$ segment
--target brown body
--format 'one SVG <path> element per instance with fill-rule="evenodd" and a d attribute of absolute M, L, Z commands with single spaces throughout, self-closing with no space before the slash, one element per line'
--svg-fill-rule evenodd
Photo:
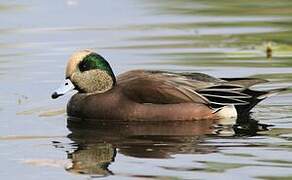
<path fill-rule="evenodd" d="M 67 108 L 67 112 L 69 116 L 88 118 L 93 119 L 106 120 L 110 120 L 153 121 L 162 121 L 167 120 L 171 121 L 176 120 L 194 120 L 213 119 L 217 119 L 216 114 L 212 113 L 212 110 L 207 106 L 203 104 L 187 102 L 186 103 L 168 104 L 152 104 L 148 103 L 144 104 L 132 101 L 126 96 L 122 93 L 121 88 L 117 85 L 115 88 L 102 94 L 87 94 L 89 95 L 79 93 L 74 95 L 69 102 Z"/>

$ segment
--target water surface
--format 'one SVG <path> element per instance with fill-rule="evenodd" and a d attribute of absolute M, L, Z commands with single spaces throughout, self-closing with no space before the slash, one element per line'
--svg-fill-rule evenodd
<path fill-rule="evenodd" d="M 170 1 L 162 0 L 80 1 L 76 0 L 50 1 L 17 1 L 1 1 L 0 6 L 0 112 L 1 116 L 0 127 L 0 151 L 1 165 L 0 176 L 4 179 L 83 179 L 87 178 L 130 179 L 154 179 L 273 179 L 292 178 L 292 146 L 291 142 L 292 132 L 292 103 L 291 92 L 272 97 L 263 102 L 254 109 L 253 118 L 265 124 L 274 124 L 270 131 L 261 132 L 257 135 L 249 136 L 233 136 L 229 129 L 219 132 L 214 130 L 211 122 L 198 123 L 160 124 L 118 124 L 114 126 L 103 124 L 94 129 L 67 127 L 65 107 L 70 95 L 54 101 L 50 99 L 50 95 L 63 79 L 65 64 L 71 53 L 78 49 L 91 48 L 107 58 L 117 74 L 136 68 L 168 70 L 180 72 L 187 71 L 202 72 L 221 77 L 259 77 L 272 81 L 256 88 L 274 88 L 292 85 L 292 17 L 292 3 L 288 0 L 255 0 L 251 2 L 243 1 L 176 0 Z M 266 46 L 271 46 L 273 50 L 272 58 L 266 58 Z"/>

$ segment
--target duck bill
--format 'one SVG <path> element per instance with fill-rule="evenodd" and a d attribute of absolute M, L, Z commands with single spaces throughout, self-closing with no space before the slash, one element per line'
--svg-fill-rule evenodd
<path fill-rule="evenodd" d="M 71 79 L 66 79 L 61 85 L 58 89 L 56 89 L 54 93 L 53 93 L 51 97 L 53 98 L 51 99 L 55 99 L 75 89 L 75 88 L 74 84 L 69 80 Z"/>

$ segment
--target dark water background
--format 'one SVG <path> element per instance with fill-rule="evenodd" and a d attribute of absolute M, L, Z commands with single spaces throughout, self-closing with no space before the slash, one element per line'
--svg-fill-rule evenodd
<path fill-rule="evenodd" d="M 220 77 L 243 77 L 250 76 L 268 79 L 272 82 L 256 88 L 274 88 L 292 85 L 292 0 L 255 0 L 251 1 L 239 0 L 235 1 L 231 0 L 214 1 L 208 0 L 145 0 L 95 1 L 91 0 L 13 1 L 4 0 L 0 2 L 0 154 L 0 179 L 83 179 L 101 177 L 112 179 L 146 178 L 172 179 L 292 179 L 292 97 L 290 92 L 269 98 L 255 108 L 253 117 L 261 122 L 274 125 L 270 131 L 254 136 L 245 136 L 235 137 L 228 131 L 217 135 L 211 132 L 209 122 L 202 123 L 156 124 L 122 124 L 98 126 L 96 130 L 81 130 L 75 127 L 67 128 L 65 106 L 70 95 L 54 101 L 50 99 L 50 95 L 63 79 L 65 64 L 71 53 L 78 49 L 91 48 L 106 57 L 111 64 L 116 74 L 135 68 L 169 70 L 178 72 L 187 71 L 203 72 Z M 273 58 L 267 60 L 265 50 L 268 45 L 273 49 Z"/>

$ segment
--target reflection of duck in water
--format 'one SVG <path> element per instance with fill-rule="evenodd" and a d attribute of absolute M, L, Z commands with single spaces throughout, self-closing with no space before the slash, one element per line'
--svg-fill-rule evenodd
<path fill-rule="evenodd" d="M 205 145 L 200 145 L 204 140 L 204 135 L 212 133 L 212 128 L 210 128 L 214 121 L 191 121 L 179 123 L 172 122 L 162 123 L 157 123 L 153 122 L 149 123 L 129 123 L 121 122 L 113 124 L 101 123 L 94 126 L 81 123 L 74 123 L 75 121 L 68 119 L 68 128 L 72 133 L 68 136 L 73 142 L 77 144 L 77 149 L 72 152 L 68 153 L 68 159 L 71 159 L 72 165 L 68 170 L 70 172 L 95 175 L 108 175 L 114 173 L 110 171 L 109 165 L 114 161 L 116 154 L 116 150 L 123 155 L 134 157 L 151 158 L 168 158 L 172 155 L 186 153 L 190 154 L 201 153 L 210 153 L 216 151 L 216 147 Z"/>
<path fill-rule="evenodd" d="M 70 172 L 82 174 L 88 174 L 105 175 L 112 174 L 110 170 L 108 170 L 108 168 L 109 164 L 113 161 L 116 153 L 116 149 L 111 146 L 113 145 L 106 143 L 98 143 L 94 144 L 86 144 L 84 145 L 78 144 L 78 149 L 77 149 L 72 153 L 68 153 L 68 159 L 71 159 L 72 165 L 72 166 L 67 169 Z"/>
<path fill-rule="evenodd" d="M 248 89 L 253 85 L 265 82 L 265 80 L 248 78 L 229 78 L 221 79 L 200 73 L 177 73 L 162 71 L 156 71 L 136 70 L 127 72 L 120 75 L 116 78 L 108 62 L 101 56 L 89 50 L 85 50 L 73 54 L 67 65 L 66 74 L 66 80 L 63 87 L 54 92 L 52 97 L 56 98 L 71 90 L 75 89 L 80 92 L 73 96 L 68 104 L 68 115 L 78 117 L 95 119 L 118 120 L 160 121 L 183 120 L 193 120 L 231 118 L 247 115 L 252 108 L 259 102 L 272 94 L 285 90 L 281 89 L 265 91 L 257 91 Z"/>
<path fill-rule="evenodd" d="M 143 158 L 169 158 L 173 155 L 178 154 L 204 154 L 218 151 L 217 150 L 216 146 L 213 146 L 204 144 L 205 136 L 213 134 L 217 129 L 213 126 L 215 122 L 211 120 L 201 121 L 186 121 L 178 122 L 174 121 L 160 122 L 132 122 L 118 121 L 114 123 L 103 121 L 80 121 L 75 118 L 68 118 L 68 128 L 72 133 L 67 136 L 77 145 L 77 149 L 72 152 L 68 153 L 68 159 L 71 159 L 72 165 L 67 171 L 83 174 L 98 175 L 103 176 L 113 174 L 109 167 L 109 165 L 114 161 L 118 148 L 118 153 L 128 156 Z M 251 124 L 245 124 L 245 126 L 255 126 L 255 121 L 250 120 Z M 255 131 L 248 132 L 252 134 L 259 128 L 254 128 Z"/>

